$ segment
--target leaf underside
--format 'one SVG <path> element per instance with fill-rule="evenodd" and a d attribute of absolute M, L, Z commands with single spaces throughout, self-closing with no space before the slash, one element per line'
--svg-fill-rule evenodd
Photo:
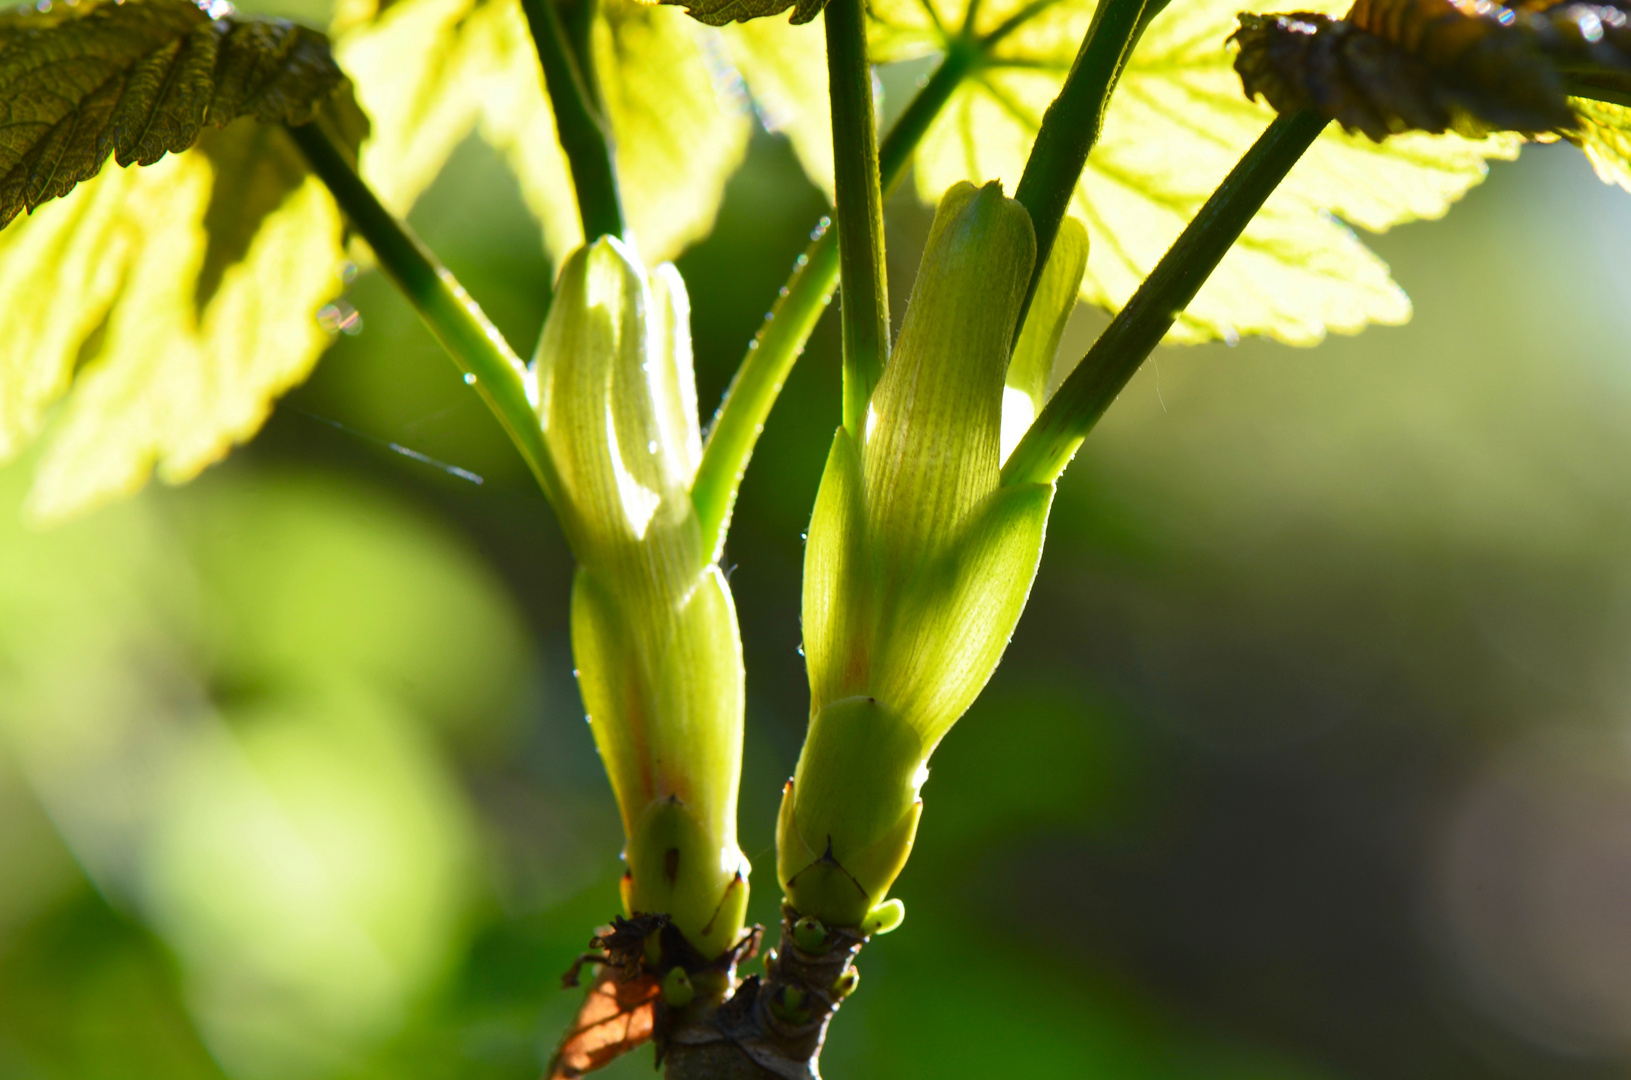
<path fill-rule="evenodd" d="M 659 0 L 663 3 L 684 7 L 690 16 L 707 25 L 722 26 L 732 22 L 741 22 L 778 15 L 792 8 L 790 20 L 794 25 L 808 23 L 823 11 L 826 0 Z"/>
<path fill-rule="evenodd" d="M 221 128 L 242 115 L 267 123 L 305 123 L 344 81 L 322 35 L 287 22 L 214 20 L 189 0 L 126 0 L 103 4 L 74 19 L 14 16 L 0 25 L 0 226 L 97 174 L 111 155 L 121 166 L 154 164 L 165 154 L 189 149 L 207 125 Z"/>

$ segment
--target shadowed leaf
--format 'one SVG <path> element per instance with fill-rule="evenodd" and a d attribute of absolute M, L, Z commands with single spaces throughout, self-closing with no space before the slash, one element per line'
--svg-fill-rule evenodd
<path fill-rule="evenodd" d="M 189 0 L 130 0 L 96 7 L 80 17 L 42 19 L 37 26 L 26 15 L 0 23 L 0 226 L 97 174 L 111 154 L 120 165 L 152 165 L 165 154 L 191 148 L 207 124 L 219 128 L 246 114 L 266 123 L 305 123 L 344 80 L 322 35 L 286 22 L 213 19 Z"/>
<path fill-rule="evenodd" d="M 661 0 L 662 3 L 683 6 L 689 15 L 701 22 L 714 26 L 722 26 L 732 22 L 741 22 L 778 15 L 792 8 L 791 22 L 795 24 L 809 23 L 825 8 L 825 0 Z"/>
<path fill-rule="evenodd" d="M 1495 129 L 1532 134 L 1551 131 L 1572 124 L 1561 79 L 1526 32 L 1492 17 L 1464 16 L 1444 0 L 1358 5 L 1346 21 L 1311 13 L 1270 16 L 1242 15 L 1234 39 L 1241 48 L 1234 64 L 1248 96 L 1260 96 L 1282 113 L 1310 109 L 1378 142 L 1389 135 L 1414 130 L 1441 133 L 1454 130 L 1475 138 Z"/>

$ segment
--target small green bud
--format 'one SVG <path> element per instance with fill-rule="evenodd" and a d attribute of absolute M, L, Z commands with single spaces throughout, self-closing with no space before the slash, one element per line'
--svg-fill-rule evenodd
<path fill-rule="evenodd" d="M 825 926 L 817 919 L 807 916 L 796 921 L 793 928 L 793 938 L 796 945 L 806 953 L 817 954 L 825 952 L 829 938 Z"/>
<path fill-rule="evenodd" d="M 836 1001 L 840 1001 L 846 998 L 857 989 L 860 976 L 858 970 L 852 967 L 840 974 L 831 987 L 829 992 L 831 997 Z"/>
<path fill-rule="evenodd" d="M 695 996 L 696 991 L 689 974 L 681 967 L 675 967 L 664 977 L 662 988 L 663 1001 L 670 1007 L 681 1008 L 690 1003 Z"/>
<path fill-rule="evenodd" d="M 811 1012 L 807 1004 L 807 994 L 803 989 L 784 983 L 769 999 L 770 1012 L 778 1019 L 788 1024 L 799 1025 L 806 1023 L 810 1020 Z"/>
<path fill-rule="evenodd" d="M 899 898 L 892 898 L 873 908 L 862 922 L 861 929 L 867 935 L 887 934 L 900 926 L 904 919 L 904 904 Z"/>

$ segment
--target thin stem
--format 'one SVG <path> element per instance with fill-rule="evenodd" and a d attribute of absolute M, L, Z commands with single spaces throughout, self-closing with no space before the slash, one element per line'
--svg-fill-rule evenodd
<path fill-rule="evenodd" d="M 1064 85 L 1046 111 L 1014 196 L 1030 213 L 1037 240 L 1036 261 L 1017 326 L 1022 324 L 1063 218 L 1091 150 L 1101 134 L 1106 109 L 1123 68 L 1146 21 L 1145 11 L 1155 0 L 1104 0 L 1097 9 Z"/>
<path fill-rule="evenodd" d="M 593 54 L 593 27 L 599 7 L 598 0 L 569 0 L 562 4 L 561 23 L 590 105 L 597 115 L 604 116 L 604 104 Z"/>
<path fill-rule="evenodd" d="M 522 6 L 538 53 L 555 120 L 556 132 L 572 175 L 586 243 L 603 235 L 624 236 L 625 227 L 613 159 L 612 138 L 608 124 L 596 106 L 595 79 L 579 65 L 592 66 L 592 54 L 576 58 L 567 32 L 552 0 L 522 0 Z"/>
<path fill-rule="evenodd" d="M 816 231 L 742 362 L 717 412 L 691 491 L 706 549 L 718 556 L 740 484 L 759 435 L 793 365 L 830 300 L 839 276 L 839 249 L 834 233 L 824 222 Z M 977 68 L 982 55 L 977 43 L 962 39 L 951 44 L 945 59 L 890 130 L 879 151 L 880 189 L 886 193 L 894 189 L 904 177 L 913 153 L 932 122 L 964 79 Z"/>
<path fill-rule="evenodd" d="M 1278 117 L 1234 168 L 1058 390 L 1006 462 L 1002 472 L 1004 484 L 1050 483 L 1060 474 L 1090 430 L 1182 312 L 1264 202 L 1329 122 L 1310 111 Z"/>
<path fill-rule="evenodd" d="M 842 290 L 843 362 L 843 416 L 845 425 L 857 431 L 867 401 L 882 372 L 889 348 L 889 318 L 879 166 L 870 69 L 866 53 L 865 19 L 861 0 L 829 0 L 825 10 L 829 87 L 831 103 L 840 270 Z"/>
<path fill-rule="evenodd" d="M 317 174 L 374 252 L 383 268 L 417 310 L 422 320 L 455 361 L 509 436 L 552 504 L 559 506 L 560 481 L 544 440 L 539 420 L 526 392 L 524 364 L 476 303 L 414 235 L 381 204 L 344 155 L 315 122 L 287 129 Z"/>

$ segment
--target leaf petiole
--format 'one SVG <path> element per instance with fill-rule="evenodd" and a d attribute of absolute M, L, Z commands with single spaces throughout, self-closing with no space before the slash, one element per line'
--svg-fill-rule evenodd
<path fill-rule="evenodd" d="M 522 7 L 540 59 L 560 145 L 566 155 L 573 182 L 586 243 L 605 235 L 624 237 L 625 225 L 613 156 L 613 143 L 608 121 L 598 107 L 597 83 L 592 70 L 592 54 L 575 55 L 569 34 L 551 0 L 522 0 Z M 581 9 L 574 14 L 581 22 L 581 44 L 588 50 L 593 10 L 585 0 L 580 0 Z"/>
<path fill-rule="evenodd" d="M 462 371 L 505 430 L 552 504 L 559 507 L 560 480 L 543 438 L 538 418 L 526 390 L 524 364 L 476 303 L 405 225 L 391 214 L 316 122 L 287 128 L 318 177 L 322 180 L 387 272 Z"/>
<path fill-rule="evenodd" d="M 843 421 L 850 430 L 859 431 L 865 405 L 887 362 L 890 335 L 881 192 L 871 70 L 866 51 L 866 28 L 862 0 L 829 0 L 824 12 L 831 105 L 840 273 L 843 291 L 841 312 L 843 331 Z"/>
<path fill-rule="evenodd" d="M 1037 248 L 1035 265 L 1018 324 L 1022 326 L 1054 241 L 1089 154 L 1102 132 L 1104 115 L 1123 68 L 1145 26 L 1165 5 L 1167 0 L 1104 0 L 1097 9 L 1070 71 L 1058 95 L 1047 109 L 1014 196 L 1029 212 L 1036 234 Z"/>
<path fill-rule="evenodd" d="M 1193 298 L 1261 206 L 1327 125 L 1327 119 L 1306 111 L 1278 117 L 1235 166 L 1053 396 L 1008 459 L 1002 471 L 1003 484 L 1050 483 L 1062 472 L 1087 434 Z"/>

